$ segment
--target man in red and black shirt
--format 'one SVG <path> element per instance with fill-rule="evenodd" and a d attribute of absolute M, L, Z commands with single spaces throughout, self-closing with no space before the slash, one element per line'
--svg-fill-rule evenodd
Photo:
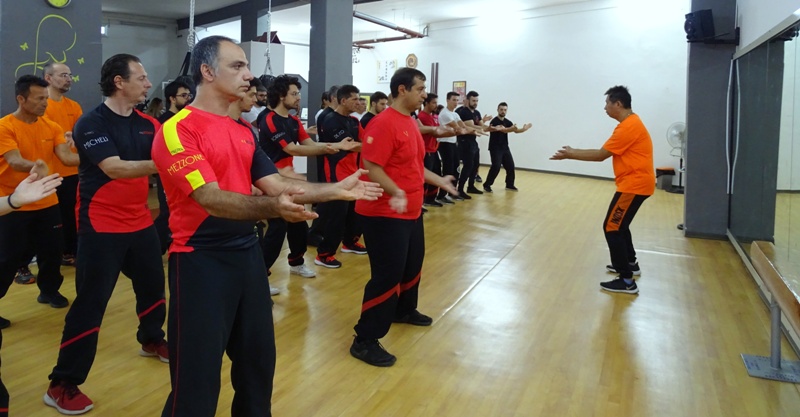
<path fill-rule="evenodd" d="M 386 109 L 388 105 L 388 98 L 385 93 L 379 91 L 374 93 L 370 97 L 370 109 L 360 120 L 361 125 L 365 130 L 370 120 Z"/>
<path fill-rule="evenodd" d="M 377 340 L 387 334 L 392 322 L 408 323 L 413 325 L 430 326 L 433 320 L 417 310 L 419 284 L 424 255 L 424 232 L 422 220 L 423 183 L 433 184 L 452 193 L 456 192 L 451 176 L 441 177 L 423 168 L 424 144 L 417 123 L 409 114 L 421 105 L 425 97 L 425 75 L 416 69 L 401 68 L 392 77 L 390 85 L 394 100 L 390 108 L 374 118 L 366 131 L 362 152 L 362 165 L 369 170 L 369 178 L 379 183 L 386 193 L 376 201 L 360 201 L 356 203 L 356 210 L 363 225 L 365 241 L 369 248 L 371 276 L 365 288 L 360 319 L 355 327 L 356 337 L 350 349 L 351 355 L 373 366 L 392 366 L 397 359 L 383 348 Z"/>
<path fill-rule="evenodd" d="M 283 178 L 258 144 L 251 130 L 228 116 L 230 104 L 244 96 L 250 88 L 252 77 L 244 51 L 230 39 L 213 35 L 199 41 L 192 51 L 190 67 L 197 89 L 195 101 L 169 120 L 157 134 L 153 144 L 152 155 L 163 182 L 171 214 L 170 223 L 173 239 L 169 252 L 169 334 L 171 390 L 162 413 L 162 417 L 210 417 L 216 413 L 220 386 L 219 381 L 223 354 L 231 358 L 231 380 L 236 391 L 231 408 L 231 417 L 270 416 L 272 383 L 276 358 L 271 303 L 266 271 L 255 228 L 256 220 L 278 217 L 294 222 L 312 219 L 317 215 L 306 211 L 303 204 L 334 199 L 376 199 L 382 191 L 377 184 L 359 181 L 360 171 L 336 184 L 316 184 Z M 266 195 L 252 196 L 253 186 Z"/>
<path fill-rule="evenodd" d="M 352 85 L 342 85 L 336 92 L 338 107 L 323 120 L 320 130 L 320 143 L 338 143 L 342 141 L 355 141 L 357 145 L 348 151 L 324 156 L 323 171 L 325 182 L 333 183 L 352 174 L 358 170 L 358 153 L 362 147 L 360 143 L 363 131 L 358 119 L 350 115 L 357 109 L 359 101 L 359 89 Z M 322 241 L 318 244 L 315 264 L 329 268 L 339 268 L 343 264 L 334 257 L 341 243 L 343 253 L 367 254 L 366 247 L 359 243 L 361 231 L 355 217 L 355 203 L 343 201 L 332 201 L 317 205 L 317 211 L 320 216 L 320 223 L 324 225 Z"/>
<path fill-rule="evenodd" d="M 357 144 L 351 140 L 343 140 L 336 143 L 322 143 L 314 142 L 307 133 L 301 121 L 296 116 L 290 115 L 289 111 L 295 108 L 300 101 L 300 81 L 295 77 L 281 75 L 274 79 L 267 92 L 267 97 L 271 111 L 264 111 L 258 118 L 259 144 L 278 169 L 281 175 L 305 181 L 305 177 L 294 172 L 293 161 L 294 156 L 313 156 L 339 153 L 340 150 L 353 149 Z M 306 222 L 291 223 L 279 218 L 268 219 L 268 227 L 262 242 L 262 247 L 265 264 L 268 271 L 277 259 L 282 248 L 284 238 L 288 238 L 290 251 L 288 258 L 291 273 L 310 278 L 316 275 L 314 271 L 306 266 L 303 257 L 306 251 L 308 226 Z"/>
<path fill-rule="evenodd" d="M 431 133 L 423 133 L 423 139 L 425 146 L 425 153 L 424 164 L 426 169 L 439 175 L 442 175 L 441 164 L 441 160 L 438 154 L 438 141 L 436 136 Z M 437 116 L 433 114 L 438 105 L 438 96 L 430 92 L 424 100 L 422 111 L 418 112 L 418 119 L 421 124 L 426 127 L 435 127 L 439 126 Z M 443 203 L 435 200 L 440 189 L 429 184 L 425 184 L 424 191 L 424 206 L 442 207 Z"/>
<path fill-rule="evenodd" d="M 78 251 L 76 259 L 76 298 L 67 314 L 57 363 L 50 376 L 51 382 L 43 401 L 63 414 L 80 414 L 92 408 L 92 402 L 76 388 L 85 382 L 96 354 L 98 336 L 105 309 L 121 272 L 131 279 L 136 297 L 136 309 L 140 322 L 136 337 L 141 346 L 140 355 L 156 357 L 165 363 L 169 361 L 163 326 L 166 315 L 163 269 L 158 238 L 147 203 L 149 188 L 148 177 L 156 172 L 150 153 L 151 142 L 160 126 L 157 120 L 136 110 L 135 105 L 145 100 L 148 91 L 152 86 L 138 57 L 120 53 L 108 59 L 101 68 L 101 89 L 108 100 L 80 118 L 74 129 L 73 137 L 80 156 L 78 198 Z"/>

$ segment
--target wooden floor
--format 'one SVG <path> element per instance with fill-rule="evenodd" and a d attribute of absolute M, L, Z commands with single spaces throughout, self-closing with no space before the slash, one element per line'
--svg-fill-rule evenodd
<path fill-rule="evenodd" d="M 644 204 L 632 226 L 642 271 L 639 296 L 601 293 L 597 283 L 613 277 L 604 270 L 609 258 L 600 225 L 615 186 L 607 181 L 520 171 L 517 184 L 521 193 L 506 192 L 499 183 L 493 195 L 475 196 L 474 200 L 432 210 L 425 218 L 427 252 L 421 287 L 420 310 L 435 318 L 432 328 L 394 325 L 382 344 L 399 359 L 393 368 L 374 368 L 348 356 L 368 269 L 366 256 L 340 254 L 343 269 L 319 271 L 314 280 L 289 275 L 284 256 L 273 269 L 273 283 L 284 291 L 274 298 L 278 356 L 273 403 L 274 416 L 364 417 L 649 416 L 800 416 L 800 393 L 796 385 L 749 378 L 739 354 L 769 354 L 769 315 L 742 263 L 727 241 L 687 239 L 674 227 L 682 221 L 682 196 L 659 191 Z M 95 402 L 94 416 L 158 416 L 168 391 L 168 367 L 150 358 L 139 358 L 135 336 L 136 320 L 129 281 L 122 278 L 108 308 L 94 367 L 83 389 Z M 14 322 L 4 333 L 2 376 L 11 394 L 11 416 L 56 416 L 58 412 L 41 404 L 48 375 L 54 365 L 65 312 L 35 303 L 36 287 L 14 285 L 0 305 L 0 313 Z M 226 362 L 217 416 L 228 416 L 232 393 Z M 63 267 L 65 296 L 74 298 L 73 269 Z M 784 358 L 794 359 L 784 341 Z M 312 262 L 315 248 L 310 248 L 305 260 Z"/>

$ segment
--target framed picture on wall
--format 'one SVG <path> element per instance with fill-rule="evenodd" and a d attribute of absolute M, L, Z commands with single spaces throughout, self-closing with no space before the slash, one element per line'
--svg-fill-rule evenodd
<path fill-rule="evenodd" d="M 452 91 L 458 93 L 459 95 L 458 101 L 458 105 L 462 105 L 466 98 L 466 85 L 467 85 L 466 81 L 454 81 L 452 84 Z"/>

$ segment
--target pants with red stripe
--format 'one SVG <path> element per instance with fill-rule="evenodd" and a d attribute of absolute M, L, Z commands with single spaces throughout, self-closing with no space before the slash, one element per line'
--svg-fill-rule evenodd
<path fill-rule="evenodd" d="M 283 246 L 284 238 L 288 240 L 290 252 L 288 256 L 288 261 L 290 266 L 296 266 L 304 264 L 304 255 L 307 249 L 308 230 L 308 226 L 305 221 L 294 223 L 278 218 L 268 220 L 268 226 L 260 242 L 264 259 L 265 266 L 268 270 L 272 267 L 279 256 Z"/>
<path fill-rule="evenodd" d="M 157 342 L 164 338 L 163 326 L 166 316 L 164 268 L 162 264 L 159 241 L 155 228 L 151 226 L 139 231 L 130 233 L 79 233 L 76 261 L 76 297 L 67 313 L 57 363 L 50 376 L 50 380 L 63 381 L 78 385 L 82 384 L 86 379 L 96 355 L 99 330 L 109 301 L 121 272 L 131 280 L 136 299 L 135 311 L 140 319 L 136 339 L 139 344 Z M 131 351 L 139 347 L 131 344 Z"/>
<path fill-rule="evenodd" d="M 260 247 L 254 245 L 249 248 L 237 250 L 197 250 L 187 253 L 172 253 L 169 260 L 169 280 L 170 288 L 168 338 L 170 357 L 171 390 L 161 417 L 214 417 L 217 409 L 223 355 L 227 354 L 231 361 L 231 382 L 235 392 L 231 408 L 231 417 L 270 417 L 272 388 L 276 357 L 272 309 L 268 281 Z"/>
<path fill-rule="evenodd" d="M 9 399 L 9 394 L 5 386 L 0 379 L 0 417 L 8 417 Z M 0 347 L 2 344 L 2 331 L 0 331 Z"/>
<path fill-rule="evenodd" d="M 603 226 L 606 240 L 609 248 L 612 265 L 622 278 L 632 278 L 633 274 L 629 265 L 636 262 L 636 255 L 629 227 L 640 206 L 650 196 L 616 192 L 611 201 Z"/>
<path fill-rule="evenodd" d="M 359 216 L 364 228 L 364 237 L 369 253 L 371 276 L 365 288 L 360 319 L 354 328 L 358 337 L 365 340 L 379 339 L 387 334 L 394 318 L 404 316 L 417 308 L 419 284 L 425 249 L 424 244 L 424 232 L 422 216 L 414 220 L 409 220 L 381 217 Z"/>
<path fill-rule="evenodd" d="M 334 200 L 326 202 L 318 203 L 317 210 L 320 219 L 324 219 L 323 239 L 319 244 L 317 248 L 317 252 L 320 257 L 329 256 L 334 256 L 338 249 L 340 244 L 351 245 L 360 240 L 361 232 L 361 226 L 355 212 L 355 202 L 349 201 Z"/>

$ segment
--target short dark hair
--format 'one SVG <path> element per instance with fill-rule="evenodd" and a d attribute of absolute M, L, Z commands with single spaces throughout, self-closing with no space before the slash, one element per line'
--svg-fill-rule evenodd
<path fill-rule="evenodd" d="M 116 76 L 120 76 L 127 81 L 130 75 L 130 68 L 129 64 L 132 62 L 140 63 L 141 62 L 139 58 L 133 55 L 124 53 L 115 55 L 105 61 L 101 69 L 100 85 L 103 96 L 107 97 L 111 97 L 117 89 L 114 80 Z"/>
<path fill-rule="evenodd" d="M 380 91 L 373 93 L 370 97 L 370 103 L 376 103 L 381 100 L 388 100 L 388 96 L 384 93 Z"/>
<path fill-rule="evenodd" d="M 399 91 L 399 86 L 404 86 L 408 91 L 412 88 L 415 82 L 414 80 L 418 79 L 422 81 L 426 81 L 426 76 L 420 71 L 413 68 L 404 67 L 397 70 L 392 77 L 390 83 L 390 89 L 392 97 L 394 98 L 398 97 Z"/>
<path fill-rule="evenodd" d="M 473 97 L 478 97 L 479 95 L 476 91 L 472 90 L 467 93 L 466 98 L 468 100 Z"/>
<path fill-rule="evenodd" d="M 327 91 L 323 91 L 321 97 L 321 103 L 320 108 L 323 109 L 326 107 L 325 101 L 326 103 L 326 101 L 330 102 L 330 97 Z"/>
<path fill-rule="evenodd" d="M 209 36 L 199 41 L 192 50 L 189 68 L 193 78 L 193 82 L 198 86 L 203 82 L 203 76 L 201 70 L 201 66 L 205 64 L 215 69 L 218 67 L 218 63 L 219 47 L 222 42 L 236 43 L 231 39 L 223 36 Z"/>
<path fill-rule="evenodd" d="M 437 99 L 438 99 L 438 95 L 434 93 L 428 93 L 426 98 L 423 100 L 423 104 L 425 105 L 429 104 L 432 100 Z"/>
<path fill-rule="evenodd" d="M 632 100 L 629 92 L 626 86 L 614 86 L 606 91 L 605 95 L 607 95 L 610 103 L 622 102 L 621 103 L 624 109 L 630 109 Z"/>
<path fill-rule="evenodd" d="M 179 89 L 182 88 L 188 89 L 191 95 L 192 87 L 183 80 L 177 79 L 167 84 L 164 90 L 164 95 L 167 102 L 170 102 L 170 99 L 177 96 Z"/>
<path fill-rule="evenodd" d="M 299 91 L 302 87 L 297 77 L 286 75 L 281 75 L 274 78 L 271 84 L 267 90 L 267 98 L 269 106 L 274 109 L 278 106 L 280 99 L 288 94 L 291 85 L 295 85 Z"/>
<path fill-rule="evenodd" d="M 444 105 L 440 104 L 439 104 L 436 109 L 434 109 L 433 113 L 438 115 L 444 107 Z"/>
<path fill-rule="evenodd" d="M 508 107 L 508 104 L 505 102 L 501 102 L 498 104 L 498 108 L 503 106 Z"/>
<path fill-rule="evenodd" d="M 340 102 L 345 99 L 349 98 L 353 94 L 359 94 L 360 90 L 353 85 L 342 85 L 338 90 L 336 94 L 337 100 Z"/>
<path fill-rule="evenodd" d="M 264 88 L 262 83 L 261 82 L 258 78 L 254 78 L 250 80 L 249 83 L 250 88 L 256 87 L 257 91 L 258 91 Z"/>
<path fill-rule="evenodd" d="M 19 77 L 15 83 L 15 96 L 21 96 L 27 99 L 29 95 L 31 86 L 37 86 L 47 88 L 49 85 L 49 83 L 43 79 L 37 76 L 31 75 L 24 75 Z"/>
<path fill-rule="evenodd" d="M 449 100 L 453 97 L 455 96 L 456 97 L 460 96 L 460 94 L 452 91 L 447 93 L 447 100 Z"/>
<path fill-rule="evenodd" d="M 334 85 L 329 88 L 327 92 L 328 94 L 328 100 L 331 101 L 338 96 L 337 95 L 337 94 L 340 87 L 338 85 Z"/>

